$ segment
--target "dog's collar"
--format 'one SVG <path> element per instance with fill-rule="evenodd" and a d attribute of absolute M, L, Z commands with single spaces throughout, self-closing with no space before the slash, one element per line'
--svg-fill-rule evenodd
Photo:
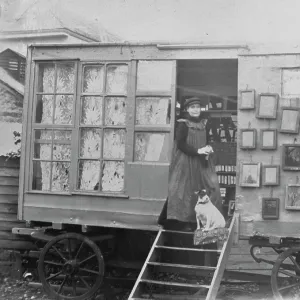
<path fill-rule="evenodd" d="M 209 202 L 209 200 L 208 200 L 204 202 L 197 202 L 197 206 L 199 204 L 205 204 Z"/>

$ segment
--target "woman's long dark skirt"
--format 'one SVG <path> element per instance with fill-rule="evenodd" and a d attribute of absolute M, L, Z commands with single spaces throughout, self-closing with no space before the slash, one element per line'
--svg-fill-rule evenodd
<path fill-rule="evenodd" d="M 189 227 L 193 230 L 197 229 L 196 228 L 196 223 L 188 222 L 183 222 L 178 220 L 172 219 L 167 219 L 167 213 L 168 201 L 168 197 L 165 202 L 161 212 L 158 219 L 158 224 L 164 228 L 164 229 L 175 230 L 180 230 L 184 228 Z"/>

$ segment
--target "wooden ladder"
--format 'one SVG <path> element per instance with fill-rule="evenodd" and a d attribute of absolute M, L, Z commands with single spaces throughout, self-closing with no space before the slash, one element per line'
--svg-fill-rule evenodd
<path fill-rule="evenodd" d="M 208 249 L 205 246 L 201 247 L 193 245 L 193 232 L 185 232 L 165 230 L 161 229 L 158 233 L 146 260 L 128 299 L 129 300 L 156 299 L 164 299 L 168 300 L 179 299 L 183 300 L 198 299 L 212 300 L 216 298 L 233 242 L 235 224 L 238 219 L 234 216 L 230 225 L 228 238 L 224 243 L 221 249 Z"/>

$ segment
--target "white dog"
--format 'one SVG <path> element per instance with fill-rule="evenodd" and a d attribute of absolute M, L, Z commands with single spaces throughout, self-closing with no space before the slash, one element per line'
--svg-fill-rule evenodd
<path fill-rule="evenodd" d="M 202 191 L 196 193 L 198 193 L 198 200 L 196 205 L 195 208 L 197 224 L 197 229 L 200 229 L 200 222 L 202 223 L 203 227 L 203 231 L 207 231 L 212 230 L 216 228 L 224 228 L 226 223 L 224 217 L 211 201 L 205 190 L 200 190 Z"/>

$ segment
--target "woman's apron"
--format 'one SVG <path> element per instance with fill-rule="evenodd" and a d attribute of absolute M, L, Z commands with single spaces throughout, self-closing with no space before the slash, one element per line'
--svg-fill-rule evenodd
<path fill-rule="evenodd" d="M 183 222 L 196 222 L 196 217 L 194 209 L 197 201 L 197 197 L 195 197 L 195 192 L 201 189 L 206 189 L 210 196 L 211 200 L 220 211 L 221 207 L 221 200 L 220 189 L 217 174 L 216 174 L 212 156 L 211 154 L 207 162 L 204 156 L 189 156 L 182 152 L 175 143 L 173 150 L 172 161 L 170 166 L 167 211 L 167 220 L 175 220 Z M 185 122 L 188 127 L 187 143 L 198 149 L 206 146 L 206 132 L 204 120 L 199 123 L 194 123 L 188 120 L 178 120 L 182 122 Z"/>

